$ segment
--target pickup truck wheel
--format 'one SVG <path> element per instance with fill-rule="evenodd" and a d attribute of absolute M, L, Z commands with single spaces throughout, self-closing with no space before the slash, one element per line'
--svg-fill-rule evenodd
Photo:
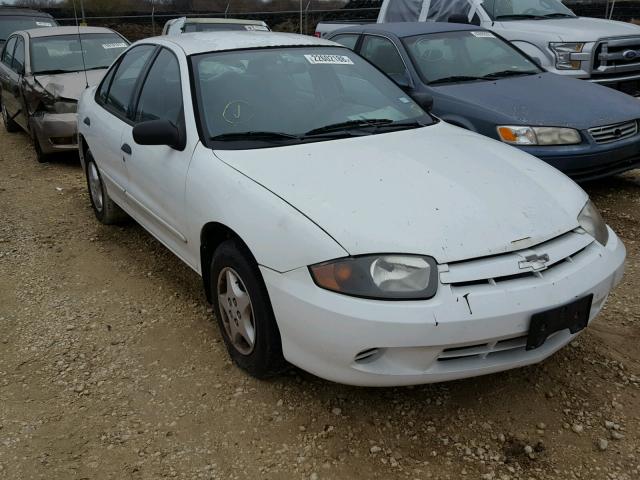
<path fill-rule="evenodd" d="M 127 218 L 127 214 L 110 198 L 106 189 L 98 168 L 89 150 L 85 155 L 86 163 L 86 173 L 87 183 L 93 210 L 97 219 L 102 223 L 106 225 L 110 225 L 120 223 Z"/>
<path fill-rule="evenodd" d="M 215 316 L 229 354 L 235 364 L 256 378 L 268 378 L 282 372 L 287 367 L 282 352 L 280 335 L 264 283 L 257 265 L 236 241 L 230 240 L 221 244 L 214 253 L 211 265 L 210 277 Z"/>
<path fill-rule="evenodd" d="M 5 106 L 2 104 L 1 108 L 3 121 L 5 126 L 6 131 L 9 133 L 15 133 L 20 131 L 20 126 L 13 120 L 9 116 Z"/>

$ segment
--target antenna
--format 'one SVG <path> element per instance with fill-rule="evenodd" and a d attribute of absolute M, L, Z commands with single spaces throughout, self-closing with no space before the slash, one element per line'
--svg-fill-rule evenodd
<path fill-rule="evenodd" d="M 84 73 L 85 77 L 85 81 L 86 83 L 85 88 L 88 89 L 89 85 L 87 71 L 85 58 L 84 51 L 80 29 L 80 25 L 79 25 L 77 13 L 75 0 L 73 0 L 73 5 L 75 21 L 77 29 L 77 33 L 80 47 Z"/>

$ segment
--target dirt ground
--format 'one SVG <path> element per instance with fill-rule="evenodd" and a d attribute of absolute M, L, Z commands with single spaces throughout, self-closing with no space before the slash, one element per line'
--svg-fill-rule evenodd
<path fill-rule="evenodd" d="M 640 355 L 639 342 L 640 174 L 622 176 L 585 187 L 627 245 L 629 253 L 626 278 L 611 298 L 602 316 L 580 339 L 541 365 L 486 377 L 437 385 L 392 389 L 361 389 L 328 383 L 298 370 L 269 382 L 252 380 L 230 363 L 196 275 L 133 222 L 122 227 L 104 227 L 94 220 L 79 162 L 71 156 L 40 166 L 26 135 L 3 133 L 0 137 L 0 479 L 156 479 L 168 477 L 188 479 L 594 479 L 640 479 Z"/>

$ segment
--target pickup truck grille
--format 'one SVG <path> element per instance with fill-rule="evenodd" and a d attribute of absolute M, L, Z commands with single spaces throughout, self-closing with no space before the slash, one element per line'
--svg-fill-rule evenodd
<path fill-rule="evenodd" d="M 635 74 L 640 75 L 640 37 L 624 37 L 604 40 L 597 44 L 595 49 L 593 69 L 593 74 L 597 76 L 627 76 Z"/>
<path fill-rule="evenodd" d="M 638 121 L 631 121 L 617 124 L 598 127 L 589 129 L 589 132 L 594 141 L 599 144 L 603 144 L 613 142 L 631 137 L 638 133 Z"/>

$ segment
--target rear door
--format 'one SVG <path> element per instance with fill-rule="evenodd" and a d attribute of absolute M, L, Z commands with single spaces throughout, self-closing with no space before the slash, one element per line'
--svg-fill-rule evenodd
<path fill-rule="evenodd" d="M 1 96 L 2 106 L 6 111 L 9 118 L 13 118 L 16 114 L 18 107 L 16 103 L 16 91 L 18 88 L 18 78 L 13 69 L 13 59 L 18 36 L 11 36 L 5 44 L 1 59 L 2 64 L 0 68 Z"/>
<path fill-rule="evenodd" d="M 127 192 L 128 202 L 137 220 L 174 252 L 187 261 L 186 217 L 184 213 L 185 188 L 186 178 L 194 145 L 194 138 L 187 136 L 186 148 L 182 151 L 166 146 L 148 146 L 138 145 L 133 138 L 133 126 L 127 125 L 123 132 L 123 143 L 129 146 L 132 152 L 127 161 L 128 174 L 129 178 Z M 180 131 L 185 132 L 184 93 L 182 86 L 182 78 L 187 79 L 186 64 L 181 68 L 178 57 L 167 48 L 161 48 L 147 74 L 136 103 L 134 122 L 138 123 L 156 120 L 168 120 Z"/>
<path fill-rule="evenodd" d="M 97 91 L 95 99 L 98 108 L 85 114 L 83 118 L 77 120 L 84 122 L 89 127 L 84 129 L 87 142 L 109 191 L 109 195 L 121 205 L 127 202 L 125 194 L 127 186 L 127 161 L 130 156 L 130 152 L 123 144 L 122 140 L 123 130 L 132 124 L 133 113 L 132 103 L 135 91 L 156 49 L 155 45 L 140 45 L 129 50 L 107 74 Z"/>

